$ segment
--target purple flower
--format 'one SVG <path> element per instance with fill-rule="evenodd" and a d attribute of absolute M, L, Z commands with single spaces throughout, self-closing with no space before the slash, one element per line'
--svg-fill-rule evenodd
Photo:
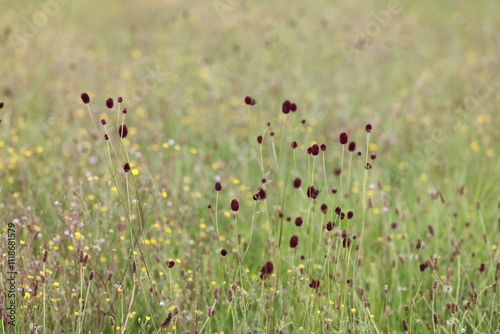
<path fill-rule="evenodd" d="M 291 102 L 288 100 L 287 100 L 283 102 L 282 107 L 282 111 L 284 114 L 288 114 L 290 112 L 291 106 L 290 108 Z"/>
<path fill-rule="evenodd" d="M 231 210 L 235 212 L 237 212 L 239 209 L 239 203 L 237 199 L 233 199 L 231 202 Z"/>
<path fill-rule="evenodd" d="M 90 101 L 89 95 L 87 93 L 83 93 L 81 94 L 81 98 L 83 102 L 83 103 L 88 104 Z"/>
<path fill-rule="evenodd" d="M 128 134 L 128 129 L 127 125 L 123 124 L 124 125 L 120 125 L 118 131 L 120 137 L 122 138 L 126 138 Z"/>
<path fill-rule="evenodd" d="M 342 132 L 339 137 L 340 143 L 343 145 L 347 143 L 348 141 L 348 137 L 347 133 L 343 132 Z"/>
<path fill-rule="evenodd" d="M 113 108 L 114 102 L 112 98 L 108 98 L 106 101 L 106 105 L 109 109 Z"/>

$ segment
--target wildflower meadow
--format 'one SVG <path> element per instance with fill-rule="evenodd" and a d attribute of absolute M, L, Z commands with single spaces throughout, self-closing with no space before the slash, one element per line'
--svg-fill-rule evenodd
<path fill-rule="evenodd" d="M 0 215 L 0 333 L 162 333 L 167 334 L 290 333 L 500 333 L 500 253 L 500 147 L 499 122 L 500 84 L 498 1 L 336 1 L 301 2 L 226 0 L 192 1 L 163 0 L 90 2 L 65 0 L 3 1 L 0 5 Z"/>

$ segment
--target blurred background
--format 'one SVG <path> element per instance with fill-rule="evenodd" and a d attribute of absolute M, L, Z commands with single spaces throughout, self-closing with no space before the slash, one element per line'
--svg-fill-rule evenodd
<path fill-rule="evenodd" d="M 137 151 L 148 159 L 148 167 L 160 174 L 166 161 L 160 154 L 163 143 L 178 143 L 184 147 L 205 147 L 206 154 L 187 168 L 200 168 L 220 159 L 229 160 L 265 128 L 265 124 L 278 114 L 283 100 L 292 98 L 308 126 L 304 128 L 305 139 L 328 143 L 336 139 L 340 131 L 361 133 L 365 123 L 373 123 L 380 163 L 381 181 L 397 187 L 415 187 L 413 180 L 438 185 L 456 181 L 458 187 L 474 174 L 492 186 L 498 179 L 498 103 L 500 99 L 499 54 L 500 38 L 499 3 L 495 1 L 320 1 L 313 4 L 300 1 L 247 1 L 239 0 L 181 1 L 166 0 L 110 1 L 41 0 L 37 1 L 3 1 L 0 5 L 1 19 L 0 28 L 0 99 L 7 104 L 1 112 L 1 147 L 2 177 L 13 176 L 11 192 L 28 183 L 62 186 L 71 178 L 82 178 L 94 162 L 88 115 L 79 97 L 81 92 L 89 92 L 96 113 L 106 117 L 105 98 L 122 96 L 133 120 L 131 133 Z M 258 100 L 248 119 L 243 99 L 247 94 Z M 28 180 L 20 175 L 23 171 L 36 174 L 36 179 Z M 230 149 L 218 152 L 220 144 Z M 451 170 L 455 180 L 448 180 Z"/>

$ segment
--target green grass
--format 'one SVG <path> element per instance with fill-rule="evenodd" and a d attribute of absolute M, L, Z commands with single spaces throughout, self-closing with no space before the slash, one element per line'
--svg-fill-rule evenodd
<path fill-rule="evenodd" d="M 497 3 L 493 1 L 400 1 L 398 11 L 372 33 L 366 27 L 376 27 L 375 14 L 389 9 L 389 1 L 319 2 L 313 5 L 296 1 L 283 5 L 262 1 L 213 1 L 189 3 L 151 0 L 139 3 L 108 2 L 100 7 L 79 1 L 1 4 L 0 43 L 0 101 L 6 102 L 0 114 L 0 214 L 2 218 L 1 315 L 9 314 L 8 234 L 10 222 L 16 234 L 16 324 L 0 324 L 1 333 L 331 333 L 404 333 L 468 333 L 494 333 L 499 331 L 499 205 L 500 158 L 497 111 L 500 100 Z M 338 142 L 341 131 L 357 144 L 353 154 Z M 284 116 L 281 109 L 285 99 L 297 103 L 298 111 Z M 316 156 L 307 154 L 306 149 L 316 143 L 328 146 Z M 354 218 L 340 220 L 334 208 L 354 212 Z M 129 135 L 120 140 L 116 126 L 125 122 Z M 251 199 L 261 186 L 267 192 L 264 201 Z M 320 190 L 315 201 L 307 196 L 308 185 Z M 260 275 L 267 261 L 273 262 L 273 273 Z M 90 94 L 89 110 L 79 97 L 82 92 Z M 249 94 L 258 104 L 248 107 L 243 100 Z M 124 120 L 115 121 L 123 108 L 129 108 Z M 115 107 L 106 109 L 106 98 L 114 97 Z M 296 234 L 299 246 L 291 249 L 289 241 Z M 236 198 L 240 209 L 234 213 L 229 205 Z M 303 180 L 299 189 L 292 185 L 296 176 Z M 367 122 L 374 126 L 369 136 L 364 130 Z M 133 171 L 124 174 L 123 164 L 129 163 Z M 223 186 L 219 193 L 213 187 L 218 180 Z M 325 227 L 329 221 L 336 225 L 330 232 Z M 300 216 L 304 223 L 298 228 L 294 222 Z M 123 96 L 123 103 L 117 107 L 116 97 Z M 370 39 L 359 40 L 359 31 Z"/>

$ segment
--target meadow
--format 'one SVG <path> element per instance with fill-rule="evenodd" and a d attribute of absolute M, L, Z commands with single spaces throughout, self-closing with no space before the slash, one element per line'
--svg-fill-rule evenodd
<path fill-rule="evenodd" d="M 1 220 L 0 333 L 500 333 L 498 278 L 500 274 L 500 142 L 498 109 L 500 100 L 500 3 L 492 0 L 476 1 L 330 1 L 304 2 L 224 0 L 195 1 L 163 0 L 90 2 L 65 0 L 3 1 L 0 5 L 0 214 Z"/>

